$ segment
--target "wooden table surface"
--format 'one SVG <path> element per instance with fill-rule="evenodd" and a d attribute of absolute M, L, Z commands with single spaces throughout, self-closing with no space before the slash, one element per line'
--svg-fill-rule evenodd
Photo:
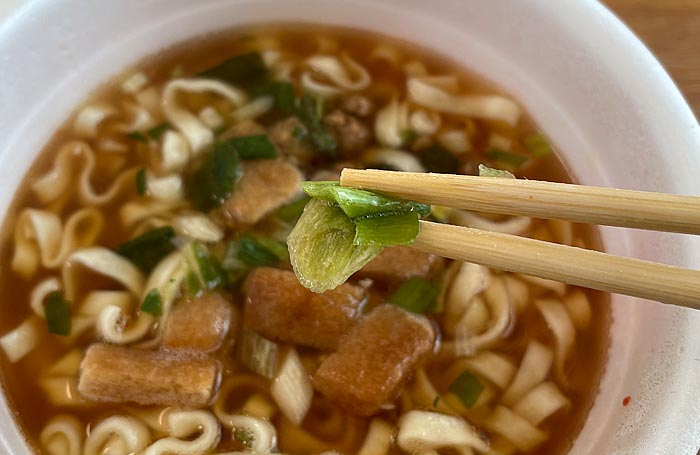
<path fill-rule="evenodd" d="M 700 0 L 603 0 L 604 3 L 634 31 L 659 59 L 681 90 L 696 116 L 700 115 Z"/>

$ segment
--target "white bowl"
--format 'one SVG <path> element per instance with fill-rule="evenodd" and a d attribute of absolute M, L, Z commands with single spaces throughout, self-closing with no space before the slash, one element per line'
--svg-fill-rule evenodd
<path fill-rule="evenodd" d="M 37 0 L 26 5 L 0 27 L 0 178 L 5 190 L 0 196 L 0 213 L 5 214 L 15 188 L 50 135 L 89 91 L 128 65 L 168 45 L 208 31 L 247 23 L 284 20 L 339 24 L 374 30 L 418 43 L 441 52 L 500 85 L 519 99 L 560 149 L 581 183 L 700 195 L 700 128 L 670 78 L 643 45 L 606 9 L 593 1 L 507 0 L 489 2 L 477 0 L 383 0 L 320 0 L 301 2 L 297 0 L 124 0 L 108 2 L 69 0 Z M 700 356 L 700 312 L 687 311 L 635 299 L 615 296 L 610 357 L 597 400 L 570 454 L 658 454 L 695 455 L 700 445 Z M 700 241 L 689 237 L 610 228 L 602 230 L 606 249 L 613 253 L 693 267 L 700 264 Z M 22 454 L 29 453 L 4 398 L 0 396 L 0 453 Z M 631 404 L 623 408 L 622 399 L 631 395 Z"/>

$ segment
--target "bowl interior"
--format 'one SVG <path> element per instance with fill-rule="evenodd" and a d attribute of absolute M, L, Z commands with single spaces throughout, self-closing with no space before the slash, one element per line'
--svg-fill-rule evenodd
<path fill-rule="evenodd" d="M 45 0 L 29 3 L 0 28 L 0 55 L 5 69 L 0 90 L 0 170 L 5 190 L 0 196 L 0 213 L 5 214 L 14 191 L 39 150 L 74 107 L 86 97 L 89 91 L 139 59 L 186 38 L 239 24 L 285 20 L 345 25 L 392 35 L 433 49 L 491 80 L 516 97 L 551 138 L 580 182 L 587 184 L 700 195 L 700 181 L 695 177 L 700 171 L 700 127 L 665 72 L 635 37 L 608 11 L 593 1 L 562 4 L 541 0 L 526 0 L 519 2 L 485 2 L 398 0 L 375 2 L 359 0 L 318 0 L 301 3 L 291 0 L 188 1 L 184 0 L 123 0 L 117 3 Z M 615 296 L 610 357 L 601 385 L 601 391 L 571 454 L 608 453 L 662 453 L 695 454 L 700 444 L 700 409 L 699 370 L 700 339 L 693 337 L 693 327 L 700 326 L 700 313 L 667 307 L 637 299 Z M 607 228 L 602 230 L 605 248 L 612 253 L 692 267 L 700 266 L 700 241 L 686 236 Z M 2 397 L 0 425 L 0 453 L 29 453 Z M 632 396 L 630 406 L 622 407 L 623 397 Z"/>

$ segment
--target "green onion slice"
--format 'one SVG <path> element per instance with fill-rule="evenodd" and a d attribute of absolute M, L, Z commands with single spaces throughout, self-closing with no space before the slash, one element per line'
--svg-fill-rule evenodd
<path fill-rule="evenodd" d="M 264 79 L 267 76 L 268 70 L 259 52 L 250 52 L 250 53 L 239 55 L 231 58 L 211 68 L 200 73 L 200 77 L 220 80 L 235 85 L 247 85 L 256 81 Z"/>
<path fill-rule="evenodd" d="M 412 245 L 419 232 L 419 214 L 414 211 L 410 212 L 388 215 L 382 215 L 364 218 L 359 218 L 354 220 L 356 230 L 354 241 L 354 245 L 372 245 L 383 246 Z"/>
<path fill-rule="evenodd" d="M 295 97 L 294 88 L 291 83 L 283 81 L 264 81 L 254 86 L 251 91 L 251 95 L 254 97 L 265 96 L 271 96 L 274 100 L 274 109 L 278 110 L 285 113 L 292 113 L 295 108 Z"/>
<path fill-rule="evenodd" d="M 55 291 L 48 294 L 44 300 L 44 311 L 47 323 L 48 329 L 50 333 L 62 336 L 69 336 L 71 332 L 71 302 L 65 299 L 60 291 Z"/>
<path fill-rule="evenodd" d="M 432 172 L 449 174 L 453 174 L 457 172 L 461 161 L 452 153 L 444 148 L 436 145 L 434 145 L 422 151 L 419 157 L 420 161 L 428 172 Z"/>
<path fill-rule="evenodd" d="M 287 239 L 291 262 L 298 279 L 305 286 L 315 292 L 322 292 L 333 289 L 343 283 L 350 276 L 383 251 L 381 246 L 363 246 L 354 244 L 355 232 L 355 224 L 338 206 L 314 198 L 306 206 L 299 220 Z"/>
<path fill-rule="evenodd" d="M 136 174 L 135 178 L 136 184 L 137 193 L 141 196 L 145 195 L 147 191 L 147 178 L 145 169 L 140 169 Z"/>
<path fill-rule="evenodd" d="M 211 152 L 207 155 L 199 168 L 193 173 L 188 182 L 188 197 L 194 207 L 201 211 L 206 212 L 222 205 L 234 190 L 235 184 L 242 174 L 242 169 L 239 163 L 238 156 L 233 146 L 227 142 L 215 144 Z"/>
<path fill-rule="evenodd" d="M 437 299 L 440 292 L 440 288 L 424 278 L 418 277 L 414 277 L 404 281 L 389 299 L 390 303 L 413 313 L 422 314 L 434 311 Z"/>
<path fill-rule="evenodd" d="M 233 148 L 237 153 L 239 158 L 243 160 L 266 159 L 273 159 L 278 157 L 278 151 L 274 145 L 266 134 L 261 135 L 245 136 L 231 138 L 224 143 Z"/>
<path fill-rule="evenodd" d="M 448 388 L 449 391 L 457 396 L 467 409 L 471 408 L 477 401 L 484 387 L 475 375 L 470 370 L 466 370 L 458 376 Z"/>
<path fill-rule="evenodd" d="M 239 260 L 251 267 L 270 266 L 276 265 L 281 261 L 287 261 L 289 258 L 288 251 L 285 245 L 272 239 L 265 237 L 260 237 L 249 235 L 244 235 L 240 240 L 238 244 L 238 250 L 236 256 Z"/>
<path fill-rule="evenodd" d="M 140 309 L 143 312 L 148 313 L 152 315 L 157 317 L 162 315 L 162 300 L 161 295 L 158 289 L 154 288 L 149 291 L 146 295 Z"/>
<path fill-rule="evenodd" d="M 118 254 L 128 259 L 147 274 L 166 256 L 177 249 L 172 240 L 176 237 L 175 230 L 170 226 L 164 226 L 147 232 L 120 245 L 116 250 Z"/>
<path fill-rule="evenodd" d="M 416 211 L 420 216 L 427 216 L 430 212 L 430 205 L 396 199 L 368 191 L 345 187 L 341 187 L 337 181 L 321 181 L 317 182 L 302 182 L 302 188 L 305 193 L 314 198 L 336 203 L 351 218 L 382 215 L 387 214 L 399 214 Z"/>

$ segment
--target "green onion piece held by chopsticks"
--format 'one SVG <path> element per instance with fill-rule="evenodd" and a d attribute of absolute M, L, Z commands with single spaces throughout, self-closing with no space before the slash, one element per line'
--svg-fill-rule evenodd
<path fill-rule="evenodd" d="M 345 214 L 351 218 L 389 214 L 401 214 L 415 211 L 421 216 L 427 216 L 430 212 L 430 205 L 396 199 L 368 191 L 345 187 L 341 187 L 337 181 L 302 182 L 302 190 L 311 197 L 338 204 Z"/>
<path fill-rule="evenodd" d="M 69 336 L 71 332 L 71 302 L 65 299 L 60 291 L 55 291 L 48 294 L 44 300 L 44 311 L 49 333 L 64 336 Z"/>
<path fill-rule="evenodd" d="M 380 254 L 383 249 L 381 246 L 363 246 L 354 244 L 355 232 L 355 224 L 338 206 L 318 199 L 312 199 L 306 206 L 302 214 L 287 240 L 291 263 L 297 277 L 301 284 L 315 292 L 322 292 L 333 289 L 346 281 L 348 277 L 364 266 L 368 262 Z"/>
<path fill-rule="evenodd" d="M 416 277 L 405 280 L 389 299 L 390 303 L 413 313 L 422 314 L 434 311 L 437 298 L 440 292 L 440 288 L 424 278 Z"/>
<path fill-rule="evenodd" d="M 475 404 L 484 388 L 482 384 L 474 374 L 468 370 L 466 370 L 456 378 L 448 388 L 449 391 L 458 397 L 465 407 L 469 409 Z"/>
<path fill-rule="evenodd" d="M 162 300 L 161 295 L 158 289 L 154 288 L 149 291 L 146 295 L 140 309 L 143 312 L 148 313 L 152 315 L 157 317 L 162 315 Z"/>
<path fill-rule="evenodd" d="M 419 231 L 419 214 L 416 212 L 408 212 L 406 213 L 391 215 L 381 215 L 365 218 L 354 219 L 355 231 L 354 245 L 362 245 L 392 246 L 401 245 L 412 245 Z"/>
<path fill-rule="evenodd" d="M 176 249 L 173 240 L 176 236 L 174 229 L 170 226 L 164 226 L 152 230 L 145 233 L 120 245 L 116 250 L 118 254 L 128 259 L 146 273 L 150 272 L 158 263 L 162 259 Z"/>

